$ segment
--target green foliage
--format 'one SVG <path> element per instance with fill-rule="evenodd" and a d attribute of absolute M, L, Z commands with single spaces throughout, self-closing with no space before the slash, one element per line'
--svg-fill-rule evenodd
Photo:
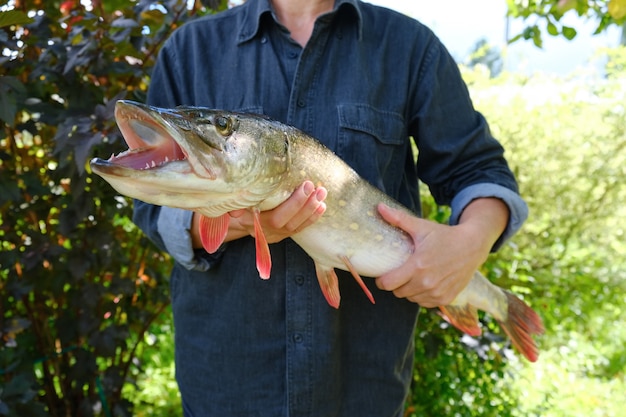
<path fill-rule="evenodd" d="M 505 377 L 510 360 L 514 354 L 496 322 L 489 316 L 480 316 L 483 327 L 483 334 L 479 337 L 471 337 L 460 333 L 441 318 L 437 310 L 423 310 L 417 326 L 415 345 L 415 361 L 412 386 L 407 404 L 406 417 L 414 417 L 426 415 L 487 416 L 513 416 L 512 412 L 517 406 L 517 398 L 509 393 L 510 387 Z M 431 195 L 422 187 L 422 205 L 424 217 L 441 223 L 447 222 L 450 214 L 449 208 L 436 205 Z M 485 265 L 483 273 L 490 275 L 491 261 Z"/>
<path fill-rule="evenodd" d="M 170 309 L 168 307 L 167 314 L 163 315 L 151 325 L 144 337 L 144 342 L 136 352 L 140 365 L 132 370 L 133 378 L 137 380 L 135 384 L 125 384 L 124 389 L 125 397 L 131 398 L 135 406 L 133 416 L 138 417 L 168 417 L 180 415 L 182 409 L 180 396 L 175 379 L 174 359 L 173 328 Z"/>
<path fill-rule="evenodd" d="M 465 65 L 472 68 L 478 65 L 484 65 L 489 69 L 491 78 L 500 74 L 503 68 L 503 62 L 500 49 L 492 45 L 485 39 L 481 39 L 474 45 L 473 49 L 468 58 Z"/>
<path fill-rule="evenodd" d="M 169 261 L 154 249 L 130 220 L 131 210 L 127 200 L 116 194 L 108 185 L 88 171 L 87 160 L 93 154 L 106 156 L 125 148 L 113 119 L 113 106 L 117 98 L 143 99 L 156 54 L 170 31 L 196 15 L 209 12 L 198 3 L 188 10 L 186 1 L 130 1 L 93 2 L 93 9 L 87 10 L 76 1 L 22 1 L 0 6 L 0 346 L 0 416 L 131 416 L 132 402 L 123 387 L 139 375 L 137 354 L 141 352 L 148 328 L 168 305 L 167 279 Z"/>
<path fill-rule="evenodd" d="M 479 338 L 463 337 L 434 314 L 427 312 L 421 316 L 416 337 L 416 366 L 406 416 L 435 415 L 478 416 L 619 416 L 626 406 L 626 318 L 626 245 L 624 239 L 626 223 L 626 109 L 622 100 L 626 93 L 625 72 L 614 71 L 607 80 L 534 78 L 506 73 L 493 79 L 484 65 L 464 70 L 464 77 L 470 86 L 476 107 L 489 119 L 495 136 L 501 140 L 507 150 L 507 157 L 520 182 L 521 193 L 529 203 L 530 218 L 520 233 L 485 264 L 483 272 L 497 284 L 520 295 L 540 313 L 546 326 L 546 335 L 537 338 L 541 352 L 538 363 L 531 364 L 509 349 L 507 340 L 488 316 L 482 318 L 484 335 Z M 435 205 L 429 195 L 423 195 L 425 217 L 442 222 L 448 217 L 448 211 Z M 617 68 L 623 57 L 619 50 L 604 51 L 609 58 L 607 68 Z"/>
<path fill-rule="evenodd" d="M 514 242 L 491 259 L 490 273 L 496 283 L 522 293 L 531 291 L 528 299 L 543 317 L 547 332 L 540 340 L 541 352 L 539 362 L 529 365 L 514 361 L 509 368 L 511 395 L 519 399 L 515 416 L 552 416 L 621 415 L 626 404 L 623 394 L 626 384 L 626 321 L 623 314 L 626 308 L 626 247 L 624 240 L 626 221 L 626 115 L 623 99 L 626 92 L 625 73 L 616 71 L 607 79 L 574 78 L 567 80 L 536 76 L 531 79 L 508 74 L 492 80 L 474 70 L 465 74 L 471 85 L 475 104 L 491 122 L 494 135 L 503 141 L 512 167 L 518 176 L 522 193 L 530 206 L 530 218 Z M 619 48 L 609 54 L 608 67 L 615 68 L 622 55 Z"/>
<path fill-rule="evenodd" d="M 622 75 L 626 73 L 626 44 L 616 48 L 601 48 L 597 54 L 607 59 L 605 70 L 607 77 L 612 78 L 624 76 Z"/>
<path fill-rule="evenodd" d="M 626 23 L 626 0 L 537 0 L 533 1 L 521 0 L 507 0 L 508 16 L 526 21 L 532 19 L 520 34 L 515 35 L 509 42 L 513 42 L 519 39 L 532 40 L 536 46 L 541 47 L 543 42 L 542 37 L 542 30 L 553 36 L 562 36 L 569 40 L 573 39 L 577 34 L 575 28 L 564 25 L 561 20 L 565 14 L 571 11 L 579 16 L 596 19 L 598 23 L 595 33 L 599 33 L 614 25 L 622 25 Z"/>

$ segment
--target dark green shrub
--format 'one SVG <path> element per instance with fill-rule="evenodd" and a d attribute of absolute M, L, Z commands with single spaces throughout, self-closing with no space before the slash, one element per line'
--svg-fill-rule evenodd
<path fill-rule="evenodd" d="M 196 15 L 208 12 L 199 2 L 189 11 L 186 1 L 92 1 L 93 9 L 87 10 L 77 2 L 22 0 L 0 7 L 0 337 L 0 416 L 52 416 L 131 415 L 131 402 L 121 394 L 123 385 L 133 382 L 131 368 L 138 366 L 135 353 L 148 327 L 168 304 L 167 285 L 168 259 L 154 249 L 130 221 L 131 209 L 127 200 L 117 195 L 105 182 L 88 172 L 87 160 L 95 154 L 105 156 L 125 148 L 111 114 L 116 99 L 124 97 L 142 101 L 157 52 L 170 31 Z"/>

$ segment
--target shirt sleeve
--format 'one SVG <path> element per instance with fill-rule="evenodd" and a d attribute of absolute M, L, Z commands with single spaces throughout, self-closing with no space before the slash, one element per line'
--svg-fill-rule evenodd
<path fill-rule="evenodd" d="M 452 208 L 451 224 L 457 224 L 462 212 L 472 200 L 483 197 L 493 197 L 501 199 L 509 208 L 510 216 L 506 229 L 494 246 L 493 251 L 498 248 L 518 230 L 528 215 L 527 205 L 519 195 L 517 182 L 504 156 L 504 149 L 492 135 L 486 120 L 473 106 L 468 89 L 462 78 L 457 64 L 439 40 L 433 35 L 430 39 L 415 73 L 414 84 L 413 110 L 409 133 L 415 138 L 418 150 L 417 170 L 419 178 L 427 184 L 437 204 L 448 205 Z"/>
<path fill-rule="evenodd" d="M 452 212 L 450 219 L 450 224 L 457 225 L 464 208 L 474 200 L 480 198 L 487 198 L 491 197 L 500 199 L 508 206 L 509 212 L 509 220 L 505 230 L 493 246 L 492 251 L 498 250 L 504 242 L 516 233 L 528 217 L 528 207 L 524 200 L 515 192 L 510 189 L 497 184 L 489 183 L 482 183 L 472 185 L 464 189 L 453 198 L 451 205 Z"/>
<path fill-rule="evenodd" d="M 189 270 L 206 271 L 210 266 L 209 260 L 204 257 L 198 257 L 193 249 L 191 236 L 190 232 L 192 221 L 193 212 L 186 210 L 168 207 L 162 207 L 157 220 L 157 230 L 160 236 L 164 237 L 163 241 L 165 249 L 177 262 Z"/>

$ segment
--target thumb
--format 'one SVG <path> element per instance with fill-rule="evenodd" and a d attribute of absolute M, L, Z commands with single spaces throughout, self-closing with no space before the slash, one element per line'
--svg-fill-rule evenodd
<path fill-rule="evenodd" d="M 398 209 L 393 208 L 383 203 L 379 203 L 378 208 L 377 206 L 379 212 L 385 221 L 392 225 L 400 228 L 404 230 L 407 225 L 410 216 L 405 211 Z"/>

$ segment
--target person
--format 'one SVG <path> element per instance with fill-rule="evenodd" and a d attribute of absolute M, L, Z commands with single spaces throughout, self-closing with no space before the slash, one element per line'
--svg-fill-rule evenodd
<path fill-rule="evenodd" d="M 175 259 L 170 285 L 174 323 L 176 376 L 186 417 L 223 416 L 401 416 L 412 376 L 414 336 L 419 306 L 432 307 L 449 303 L 467 284 L 476 268 L 521 226 L 526 217 L 526 206 L 517 191 L 516 182 L 503 156 L 503 148 L 491 135 L 485 118 L 473 108 L 468 91 L 453 59 L 432 31 L 417 21 L 393 11 L 356 0 L 248 0 L 242 5 L 183 25 L 168 40 L 161 51 L 151 79 L 147 103 L 162 107 L 191 105 L 262 114 L 297 127 L 320 140 L 373 184 L 414 211 L 415 217 L 381 206 L 380 215 L 412 235 L 416 251 L 404 265 L 375 279 L 365 279 L 377 302 L 373 306 L 351 277 L 338 270 L 342 300 L 338 310 L 328 306 L 318 286 L 312 261 L 288 236 L 323 217 L 326 189 L 307 180 L 279 207 L 262 213 L 261 221 L 270 246 L 273 263 L 270 280 L 260 280 L 256 270 L 252 220 L 248 211 L 234 212 L 226 242 L 211 256 L 201 249 L 194 212 L 136 202 L 134 220 L 153 242 Z M 451 205 L 452 213 L 449 226 L 420 219 L 418 179 L 427 184 L 438 203 Z M 418 147 L 417 164 L 411 149 L 411 136 Z"/>

